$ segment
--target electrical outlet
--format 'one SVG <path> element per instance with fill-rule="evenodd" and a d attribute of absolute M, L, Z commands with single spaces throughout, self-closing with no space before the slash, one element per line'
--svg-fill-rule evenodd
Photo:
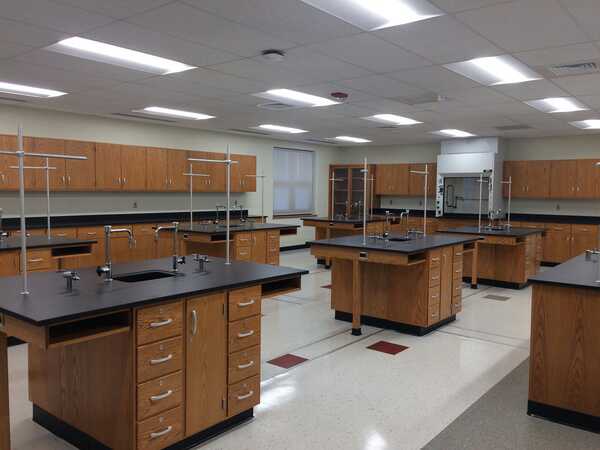
<path fill-rule="evenodd" d="M 393 201 L 391 198 L 389 201 L 389 205 L 393 205 Z"/>
<path fill-rule="evenodd" d="M 560 209 L 560 204 L 556 204 L 556 210 L 559 211 Z"/>
<path fill-rule="evenodd" d="M 137 209 L 138 207 L 138 203 L 139 202 L 135 201 L 133 203 L 133 209 Z"/>
<path fill-rule="evenodd" d="M 421 199 L 419 202 L 419 206 L 423 207 L 421 206 L 423 206 L 423 202 Z"/>

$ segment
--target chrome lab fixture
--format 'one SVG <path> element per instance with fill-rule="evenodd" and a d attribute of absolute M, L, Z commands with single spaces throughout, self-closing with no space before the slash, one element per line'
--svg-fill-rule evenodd
<path fill-rule="evenodd" d="M 367 242 L 367 185 L 369 174 L 367 160 L 366 156 L 364 159 L 364 166 L 361 171 L 363 175 L 363 218 L 362 216 L 363 222 L 363 245 L 366 246 Z"/>
<path fill-rule="evenodd" d="M 226 207 L 226 260 L 225 265 L 231 265 L 230 252 L 230 229 L 231 189 L 231 165 L 239 162 L 231 160 L 230 146 L 228 144 L 227 147 L 226 160 L 218 160 L 198 158 L 188 158 L 188 161 L 195 162 L 201 162 L 213 164 L 226 164 L 226 181 L 227 189 L 226 194 L 227 198 Z"/>
<path fill-rule="evenodd" d="M 190 196 L 189 198 L 190 214 L 190 228 L 194 227 L 193 226 L 193 181 L 194 177 L 201 177 L 206 178 L 206 177 L 210 178 L 212 176 L 208 174 L 194 173 L 193 170 L 193 165 L 194 164 L 190 163 L 189 168 L 189 173 L 183 173 L 183 175 L 189 177 L 189 184 L 190 188 L 189 192 Z"/>
<path fill-rule="evenodd" d="M 135 241 L 134 236 L 132 230 L 127 228 L 113 229 L 111 225 L 104 225 L 105 243 L 105 265 L 97 267 L 96 272 L 99 277 L 105 275 L 105 282 L 113 282 L 112 273 L 111 242 L 111 238 L 112 234 L 117 233 L 128 233 L 128 239 L 129 247 L 132 248 L 135 246 Z"/>
<path fill-rule="evenodd" d="M 335 188 L 335 182 L 342 181 L 344 181 L 344 179 L 336 179 L 334 173 L 333 171 L 329 180 L 331 184 L 331 201 L 330 216 L 330 220 L 334 220 L 335 216 L 335 194 L 334 196 Z"/>
<path fill-rule="evenodd" d="M 505 225 L 505 228 L 509 230 L 512 228 L 511 219 L 511 212 L 512 190 L 512 176 L 509 176 L 508 180 L 504 180 L 500 183 L 508 186 L 508 193 L 507 214 L 507 221 Z"/>
<path fill-rule="evenodd" d="M 479 193 L 478 216 L 478 232 L 481 232 L 482 226 L 481 227 L 482 209 L 482 204 L 483 196 L 482 198 L 483 188 L 483 184 L 486 183 L 488 184 L 488 191 L 491 189 L 490 185 L 491 183 L 489 178 L 484 178 L 484 176 L 491 176 L 491 171 L 487 171 L 483 170 L 480 174 L 479 180 L 477 180 L 479 184 Z M 488 206 L 488 214 L 489 212 L 489 204 Z"/>
<path fill-rule="evenodd" d="M 77 160 L 88 160 L 86 156 L 25 152 L 23 141 L 23 130 L 22 125 L 18 125 L 17 141 L 18 147 L 17 151 L 0 151 L 0 154 L 16 156 L 18 160 L 19 192 L 20 202 L 20 229 L 21 251 L 20 258 L 22 281 L 22 288 L 21 295 L 29 295 L 28 283 L 27 262 L 27 242 L 26 229 L 25 206 L 25 197 L 24 174 L 25 167 L 23 158 L 28 157 L 52 159 Z"/>
<path fill-rule="evenodd" d="M 424 171 L 419 171 L 411 170 L 410 173 L 424 176 L 424 188 L 423 211 L 423 236 L 427 236 L 427 212 L 428 196 L 427 198 L 429 179 L 428 180 L 429 173 L 428 164 L 425 164 Z"/>
<path fill-rule="evenodd" d="M 178 238 L 179 226 L 179 222 L 174 221 L 171 226 L 158 226 L 155 230 L 155 240 L 158 241 L 159 239 L 159 235 L 161 231 L 172 231 L 172 271 L 176 273 L 178 272 L 178 265 L 187 263 L 185 256 L 178 256 L 178 245 L 179 243 Z"/>

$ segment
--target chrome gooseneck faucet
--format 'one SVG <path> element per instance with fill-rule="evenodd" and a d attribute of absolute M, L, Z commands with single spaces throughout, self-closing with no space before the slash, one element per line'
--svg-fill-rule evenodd
<path fill-rule="evenodd" d="M 134 236 L 132 230 L 127 228 L 114 229 L 109 225 L 104 226 L 105 240 L 105 265 L 97 267 L 96 271 L 99 276 L 105 275 L 104 282 L 109 282 L 113 281 L 112 274 L 111 245 L 111 235 L 114 233 L 128 233 L 128 237 L 129 247 L 132 248 L 135 246 L 135 241 Z"/>
<path fill-rule="evenodd" d="M 8 238 L 8 233 L 4 231 L 2 226 L 3 224 L 3 210 L 4 209 L 0 208 L 0 242 L 4 240 L 7 236 Z"/>
<path fill-rule="evenodd" d="M 171 226 L 160 226 L 156 228 L 155 233 L 155 240 L 158 241 L 160 232 L 169 230 L 173 231 L 172 268 L 173 272 L 178 272 L 178 265 L 185 264 L 186 260 L 185 256 L 178 256 L 178 240 L 179 222 L 173 222 Z"/>

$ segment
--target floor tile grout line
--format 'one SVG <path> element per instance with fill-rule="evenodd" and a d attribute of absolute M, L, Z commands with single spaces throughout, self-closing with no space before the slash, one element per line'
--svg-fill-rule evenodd
<path fill-rule="evenodd" d="M 458 326 L 455 324 L 450 324 L 448 325 L 452 327 L 461 330 L 474 332 L 478 333 L 487 334 L 491 336 L 495 336 L 510 339 L 521 339 L 519 338 L 514 338 L 516 337 L 501 334 L 489 332 L 482 332 L 482 331 Z"/>
<path fill-rule="evenodd" d="M 441 334 L 446 334 L 461 337 L 467 339 L 469 339 L 487 343 L 491 343 L 508 347 L 523 350 L 528 351 L 531 349 L 528 347 L 524 347 L 517 345 L 512 345 L 505 342 L 501 342 L 490 339 L 485 339 L 481 337 L 470 336 L 458 333 L 454 333 L 450 331 L 442 331 L 438 330 L 437 332 Z"/>

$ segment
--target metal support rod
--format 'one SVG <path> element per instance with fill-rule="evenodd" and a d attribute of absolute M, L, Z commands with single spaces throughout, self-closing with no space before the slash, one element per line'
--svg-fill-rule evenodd
<path fill-rule="evenodd" d="M 479 192 L 479 199 L 478 220 L 478 231 L 481 232 L 481 224 L 482 204 L 482 196 L 483 176 L 483 172 L 482 174 L 481 172 L 479 181 L 480 185 Z"/>
<path fill-rule="evenodd" d="M 501 181 L 501 184 L 505 184 L 508 185 L 508 204 L 507 219 L 506 228 L 510 229 L 512 227 L 511 222 L 511 211 L 512 189 L 512 176 L 509 176 L 509 177 L 508 181 Z"/>
<path fill-rule="evenodd" d="M 18 153 L 19 179 L 20 211 L 21 252 L 21 263 L 22 285 L 21 295 L 29 295 L 28 283 L 27 262 L 27 243 L 26 230 L 25 207 L 24 171 L 24 160 L 23 137 L 23 130 L 21 125 L 18 126 Z"/>
<path fill-rule="evenodd" d="M 375 179 L 372 175 L 369 179 L 370 185 L 370 206 L 369 211 L 370 209 L 370 219 L 373 219 L 374 199 L 374 183 Z"/>
<path fill-rule="evenodd" d="M 333 220 L 335 215 L 335 198 L 334 194 L 335 188 L 335 182 L 341 181 L 345 181 L 342 179 L 336 179 L 333 172 L 332 171 L 331 178 L 330 176 L 329 180 L 331 183 L 331 201 L 330 216 L 330 220 Z"/>
<path fill-rule="evenodd" d="M 429 175 L 428 164 L 425 164 L 425 171 L 417 171 L 411 170 L 410 173 L 420 175 L 424 175 L 424 184 L 423 189 L 424 187 L 423 211 L 423 236 L 427 236 L 427 215 L 428 199 L 427 195 L 428 193 Z"/>
<path fill-rule="evenodd" d="M 365 156 L 364 161 L 364 168 L 362 169 L 363 175 L 363 245 L 366 245 L 367 241 L 367 190 L 368 170 L 367 159 Z"/>
<path fill-rule="evenodd" d="M 193 173 L 193 165 L 194 164 L 190 163 L 189 168 L 189 172 L 187 173 L 183 173 L 184 176 L 188 176 L 190 179 L 190 184 L 189 182 L 190 188 L 190 228 L 194 227 L 193 226 L 193 178 L 196 177 L 211 177 L 211 175 L 207 174 L 197 174 Z"/>
<path fill-rule="evenodd" d="M 32 157 L 38 157 L 54 159 L 77 160 L 86 160 L 89 159 L 85 156 L 66 155 L 60 154 L 37 153 L 29 152 L 23 152 L 23 156 Z M 10 151 L 0 150 L 0 154 L 18 156 L 19 151 Z"/>

